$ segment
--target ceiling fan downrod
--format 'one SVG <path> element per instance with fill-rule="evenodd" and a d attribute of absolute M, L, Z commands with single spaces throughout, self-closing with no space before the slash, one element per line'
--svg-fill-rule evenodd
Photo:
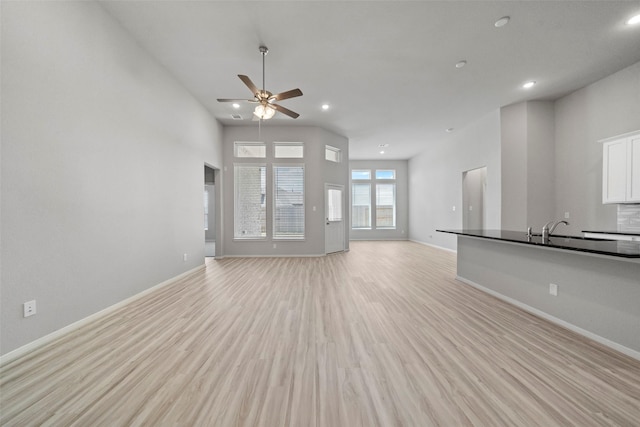
<path fill-rule="evenodd" d="M 267 47 L 263 45 L 259 46 L 259 48 L 260 53 L 261 52 L 263 59 L 263 71 L 262 75 L 263 79 L 262 96 L 264 97 L 266 94 L 265 73 L 265 58 L 269 51 Z"/>

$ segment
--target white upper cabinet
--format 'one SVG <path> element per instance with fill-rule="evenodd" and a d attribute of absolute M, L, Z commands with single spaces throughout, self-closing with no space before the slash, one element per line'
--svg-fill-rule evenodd
<path fill-rule="evenodd" d="M 629 138 L 628 147 L 629 183 L 627 189 L 627 202 L 640 202 L 640 134 L 636 134 L 635 136 Z"/>
<path fill-rule="evenodd" d="M 603 145 L 603 203 L 607 204 L 616 203 L 640 203 L 640 131 L 634 132 L 605 139 L 600 141 Z"/>

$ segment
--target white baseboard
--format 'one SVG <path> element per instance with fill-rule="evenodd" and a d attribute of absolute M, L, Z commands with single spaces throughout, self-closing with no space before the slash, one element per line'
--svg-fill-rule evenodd
<path fill-rule="evenodd" d="M 242 255 L 236 254 L 238 255 L 225 255 L 220 258 L 215 259 L 234 258 L 290 258 L 319 257 L 323 257 L 327 254 L 270 254 L 272 255 L 264 254 L 254 254 Z"/>
<path fill-rule="evenodd" d="M 447 251 L 452 253 L 456 253 L 457 255 L 457 250 L 452 249 L 433 244 L 427 243 L 422 241 L 411 239 L 409 239 L 409 241 L 423 245 L 439 249 Z"/>
<path fill-rule="evenodd" d="M 563 327 L 579 334 L 635 359 L 640 361 L 640 352 L 629 348 L 603 337 L 558 318 L 540 310 L 523 303 L 517 300 L 499 293 L 460 276 L 456 276 L 457 280 L 498 298 L 537 316 Z"/>
<path fill-rule="evenodd" d="M 132 302 L 150 293 L 173 283 L 201 269 L 205 268 L 204 264 L 201 265 L 160 283 L 128 298 L 95 313 L 40 338 L 1 356 L 0 357 L 0 367 L 36 349 L 78 329 L 87 324 L 111 313 Z"/>
<path fill-rule="evenodd" d="M 350 237 L 349 240 L 352 241 L 405 241 L 409 240 L 408 238 L 404 237 L 389 237 L 391 238 L 375 237 L 371 238 L 365 237 L 360 238 L 356 237 Z"/>

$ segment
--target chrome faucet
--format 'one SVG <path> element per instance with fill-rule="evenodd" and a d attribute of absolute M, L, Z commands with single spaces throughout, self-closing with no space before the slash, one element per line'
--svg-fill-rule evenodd
<path fill-rule="evenodd" d="M 570 224 L 566 221 L 562 220 L 563 221 L 550 221 L 543 226 L 542 231 L 542 238 L 543 242 L 549 238 L 551 234 L 555 231 L 556 227 L 561 224 L 569 225 Z M 551 226 L 551 228 L 548 227 Z"/>

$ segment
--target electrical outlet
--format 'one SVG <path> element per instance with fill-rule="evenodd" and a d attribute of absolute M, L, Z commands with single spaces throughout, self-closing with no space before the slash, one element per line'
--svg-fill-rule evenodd
<path fill-rule="evenodd" d="M 452 206 L 452 211 L 456 211 L 456 206 Z"/>
<path fill-rule="evenodd" d="M 188 258 L 188 257 L 187 253 L 184 253 L 183 256 L 183 261 L 186 262 Z"/>
<path fill-rule="evenodd" d="M 558 285 L 553 283 L 550 283 L 549 286 L 549 294 L 553 296 L 558 296 Z"/>
<path fill-rule="evenodd" d="M 564 214 L 564 218 L 566 219 L 570 219 L 570 212 L 565 212 Z"/>
<path fill-rule="evenodd" d="M 23 313 L 24 317 L 28 317 L 36 314 L 36 300 L 30 300 L 32 301 L 28 301 L 23 304 Z"/>
<path fill-rule="evenodd" d="M 277 248 L 277 244 L 275 242 L 273 245 L 273 249 L 276 249 Z"/>

